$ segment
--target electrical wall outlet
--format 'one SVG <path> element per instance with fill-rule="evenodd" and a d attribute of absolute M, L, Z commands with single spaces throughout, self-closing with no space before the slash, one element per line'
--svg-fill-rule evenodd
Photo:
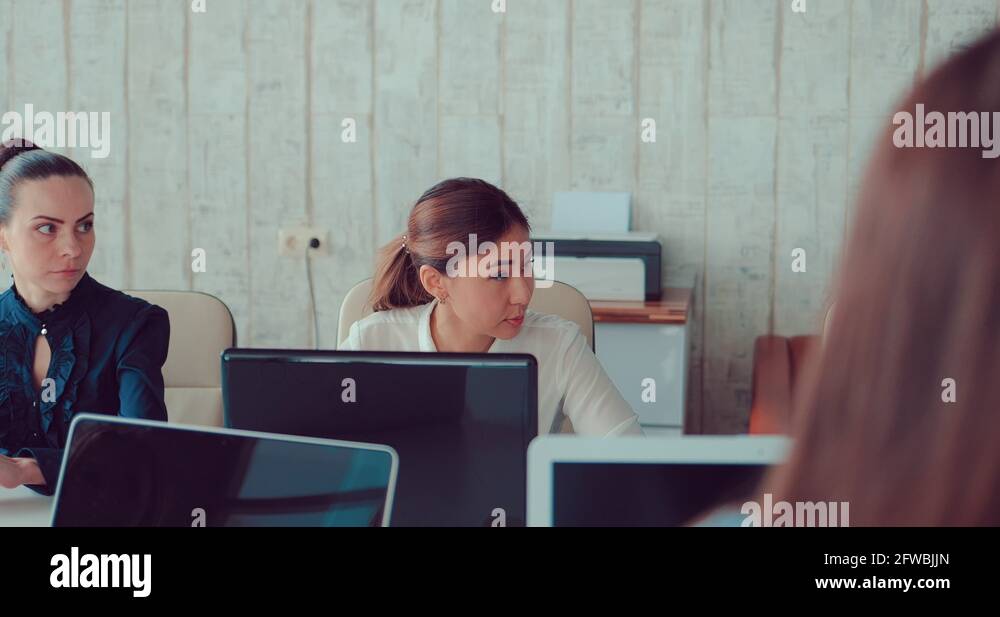
<path fill-rule="evenodd" d="M 329 254 L 329 235 L 326 229 L 307 227 L 298 227 L 294 228 L 279 229 L 278 235 L 279 245 L 279 255 L 285 257 L 291 257 L 304 256 L 308 250 L 312 256 Z M 320 242 L 319 247 L 314 249 L 310 248 L 310 241 L 315 238 Z"/>

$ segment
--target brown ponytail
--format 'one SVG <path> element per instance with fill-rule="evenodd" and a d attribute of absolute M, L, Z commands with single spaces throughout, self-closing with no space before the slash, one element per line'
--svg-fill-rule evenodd
<path fill-rule="evenodd" d="M 403 246 L 405 235 L 401 235 L 380 249 L 371 303 L 375 312 L 397 308 L 422 305 L 434 299 L 423 287 L 419 279 L 419 267 L 414 266 L 411 253 Z"/>
<path fill-rule="evenodd" d="M 424 193 L 414 206 L 408 218 L 407 231 L 380 249 L 370 303 L 375 312 L 422 305 L 433 300 L 433 296 L 425 290 L 419 278 L 420 267 L 427 264 L 444 274 L 450 256 L 446 249 L 451 242 L 460 242 L 471 252 L 469 236 L 475 234 L 479 243 L 489 241 L 496 242 L 513 227 L 520 226 L 530 232 L 530 225 L 518 205 L 502 190 L 482 180 L 465 178 L 457 178 L 441 182 Z"/>

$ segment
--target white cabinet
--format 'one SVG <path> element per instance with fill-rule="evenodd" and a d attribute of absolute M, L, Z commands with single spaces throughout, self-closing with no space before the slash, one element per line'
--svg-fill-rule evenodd
<path fill-rule="evenodd" d="M 598 359 L 625 399 L 639 416 L 641 424 L 645 427 L 683 431 L 687 390 L 690 341 L 688 318 L 690 310 L 690 290 L 667 289 L 661 302 L 591 302 L 595 320 L 595 346 Z"/>

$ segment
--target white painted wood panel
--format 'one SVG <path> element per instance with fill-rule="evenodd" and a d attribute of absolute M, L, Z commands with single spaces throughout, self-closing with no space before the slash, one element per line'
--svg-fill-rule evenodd
<path fill-rule="evenodd" d="M 688 409 L 686 424 L 688 432 L 698 432 L 702 418 L 701 365 L 704 312 L 703 291 L 707 164 L 707 83 L 703 78 L 708 66 L 708 4 L 699 0 L 642 0 L 638 8 L 639 30 L 639 99 L 636 132 L 641 132 L 643 119 L 656 122 L 656 142 L 638 141 L 638 186 L 635 196 L 635 228 L 658 233 L 663 246 L 662 274 L 667 285 L 693 287 L 695 299 L 688 331 L 691 362 L 688 373 Z"/>
<path fill-rule="evenodd" d="M 110 113 L 110 150 L 107 158 L 92 158 L 92 148 L 72 148 L 68 154 L 86 169 L 95 186 L 95 230 L 97 242 L 88 272 L 107 286 L 122 288 L 126 282 L 126 255 L 125 199 L 127 180 L 128 148 L 125 77 L 125 52 L 127 28 L 125 0 L 76 0 L 70 15 L 68 44 L 69 52 L 69 110 L 80 112 Z"/>
<path fill-rule="evenodd" d="M 552 199 L 556 192 L 568 190 L 570 185 L 570 138 L 571 134 L 570 93 L 570 2 L 566 0 L 523 0 L 516 4 L 508 5 L 503 31 L 504 65 L 503 170 L 504 188 L 520 205 L 534 228 L 541 230 L 550 226 Z"/>
<path fill-rule="evenodd" d="M 892 109 L 914 83 L 920 61 L 922 0 L 854 0 L 851 24 L 851 72 L 849 110 L 849 157 L 848 161 L 849 193 L 852 202 L 855 197 L 875 141 L 891 126 Z"/>
<path fill-rule="evenodd" d="M 776 241 L 773 307 L 775 333 L 790 336 L 818 333 L 828 299 L 828 286 L 841 249 L 847 200 L 847 172 L 846 168 L 848 93 L 850 58 L 850 4 L 835 3 L 811 3 L 806 13 L 783 12 L 780 60 L 777 176 Z M 792 251 L 802 249 L 805 255 L 805 272 L 792 272 Z"/>
<path fill-rule="evenodd" d="M 328 2 L 322 1 L 313 4 L 311 76 L 312 223 L 330 231 L 330 256 L 313 259 L 321 347 L 331 349 L 337 346 L 336 336 L 340 305 L 348 290 L 356 283 L 372 275 L 374 260 L 374 209 L 372 161 L 374 143 L 373 126 L 373 6 L 366 0 L 343 0 Z M 356 142 L 343 142 L 344 120 L 349 118 L 357 124 Z"/>
<path fill-rule="evenodd" d="M 968 45 L 996 27 L 998 6 L 995 0 L 927 0 L 927 20 L 924 59 L 925 73 L 935 68 L 939 63 L 968 47 Z"/>
<path fill-rule="evenodd" d="M 490 2 L 470 2 L 466 0 L 440 0 L 439 66 L 440 70 L 438 102 L 439 124 L 439 153 L 437 175 L 441 178 L 460 177 L 478 177 L 495 184 L 502 184 L 501 117 L 500 113 L 502 79 L 500 38 L 504 13 L 493 12 Z"/>
<path fill-rule="evenodd" d="M 9 40 L 10 61 L 8 65 L 12 110 L 25 115 L 25 104 L 32 104 L 35 113 L 46 112 L 54 114 L 60 111 L 65 111 L 68 104 L 65 23 L 62 0 L 13 0 L 13 26 Z M 65 154 L 66 148 L 48 147 L 46 149 Z M 26 127 L 24 137 L 31 137 Z"/>
<path fill-rule="evenodd" d="M 189 289 L 190 261 L 189 257 L 187 155 L 185 76 L 185 7 L 153 0 L 131 0 L 127 3 L 128 29 L 127 63 L 128 167 L 126 247 L 127 251 L 127 286 L 134 289 Z"/>
<path fill-rule="evenodd" d="M 585 191 L 633 191 L 635 187 L 637 125 L 635 116 L 637 87 L 635 42 L 636 22 L 636 0 L 605 2 L 601 0 L 575 0 L 572 4 L 572 59 L 571 105 L 572 121 L 571 160 L 571 189 Z"/>
<path fill-rule="evenodd" d="M 438 2 L 434 0 L 381 0 L 375 4 L 375 155 L 376 243 L 381 246 L 405 231 L 407 217 L 414 203 L 424 191 L 438 181 L 438 145 L 439 137 L 438 114 Z"/>
<path fill-rule="evenodd" d="M 205 251 L 205 272 L 190 272 L 193 289 L 215 295 L 228 305 L 236 324 L 238 345 L 247 343 L 250 313 L 250 257 L 248 237 L 248 169 L 247 74 L 247 53 L 244 36 L 248 17 L 248 0 L 223 0 L 212 2 L 208 12 L 188 14 L 189 33 L 187 94 L 189 107 L 188 126 L 188 178 L 190 186 L 190 207 L 191 248 Z M 189 252 L 187 259 L 189 266 L 194 260 Z"/>
<path fill-rule="evenodd" d="M 709 115 L 709 159 L 706 222 L 707 228 L 705 278 L 706 287 L 704 364 L 705 400 L 711 410 L 702 428 L 713 433 L 745 431 L 750 398 L 754 338 L 768 331 L 772 292 L 772 257 L 775 210 L 776 119 L 775 58 L 779 18 L 776 3 L 766 0 L 729 0 L 713 3 L 710 22 Z"/>
<path fill-rule="evenodd" d="M 247 35 L 249 91 L 247 108 L 250 274 L 250 345 L 267 347 L 308 347 L 312 342 L 304 255 L 296 257 L 279 257 L 278 230 L 283 226 L 301 226 L 307 222 L 307 174 L 309 153 L 307 146 L 307 55 L 306 22 L 308 2 L 304 0 L 252 0 L 248 5 L 249 26 Z"/>

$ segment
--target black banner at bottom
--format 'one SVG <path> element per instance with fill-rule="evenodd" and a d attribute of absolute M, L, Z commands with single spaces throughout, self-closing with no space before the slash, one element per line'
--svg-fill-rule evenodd
<path fill-rule="evenodd" d="M 135 606 L 197 602 L 216 597 L 239 605 L 267 600 L 328 602 L 363 595 L 381 603 L 409 585 L 428 590 L 439 586 L 490 589 L 503 597 L 555 587 L 579 596 L 615 589 L 643 594 L 664 593 L 697 600 L 808 596 L 866 603 L 876 600 L 894 601 L 905 598 L 919 603 L 990 596 L 997 575 L 993 560 L 998 529 L 757 528 L 627 529 L 375 529 L 369 530 L 245 528 L 137 529 L 60 529 L 3 529 L 5 605 L 57 602 L 127 602 Z"/>

